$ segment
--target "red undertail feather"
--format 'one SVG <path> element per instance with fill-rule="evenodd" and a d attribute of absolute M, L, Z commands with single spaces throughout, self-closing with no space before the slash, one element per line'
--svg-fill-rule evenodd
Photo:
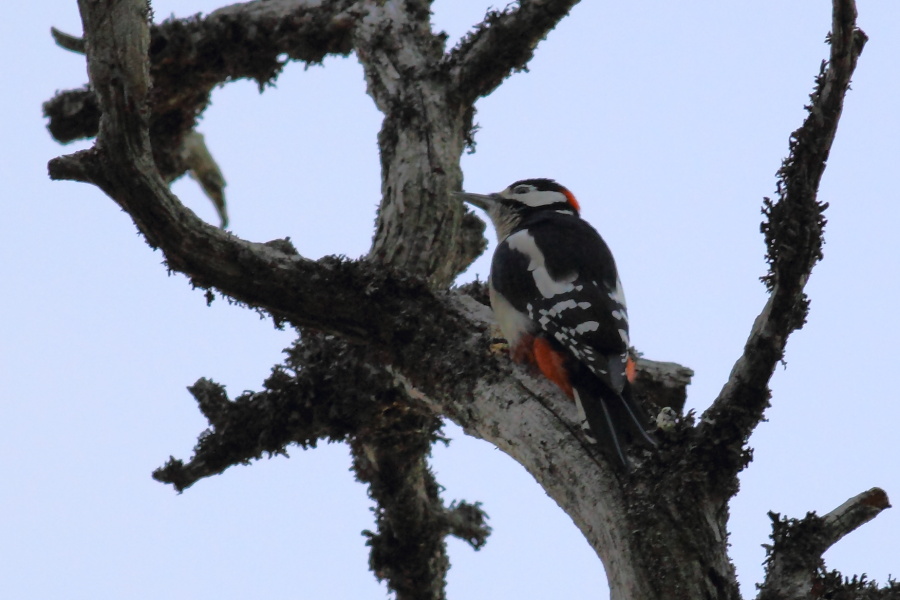
<path fill-rule="evenodd" d="M 637 369 L 636 362 L 630 352 L 629 353 L 627 359 L 625 370 L 626 377 L 629 383 L 634 384 L 637 374 Z"/>
<path fill-rule="evenodd" d="M 543 376 L 555 383 L 570 399 L 574 398 L 572 385 L 564 365 L 567 356 L 553 348 L 549 341 L 544 338 L 530 335 L 523 335 L 515 346 L 510 348 L 510 354 L 513 361 L 522 364 L 530 365 L 537 368 Z"/>

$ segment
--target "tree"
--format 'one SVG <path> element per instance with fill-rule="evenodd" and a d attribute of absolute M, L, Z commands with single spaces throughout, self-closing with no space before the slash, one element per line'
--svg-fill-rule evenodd
<path fill-rule="evenodd" d="M 724 391 L 696 423 L 687 415 L 680 420 L 658 456 L 647 461 L 633 479 L 622 481 L 578 438 L 573 417 L 550 388 L 487 352 L 489 320 L 478 285 L 445 293 L 455 276 L 483 249 L 482 224 L 446 198 L 462 182 L 458 158 L 472 139 L 474 100 L 493 91 L 511 70 L 525 67 L 535 45 L 575 3 L 533 2 L 487 16 L 484 24 L 449 54 L 427 26 L 428 4 L 342 3 L 322 8 L 294 2 L 235 5 L 200 20 L 167 23 L 149 32 L 139 4 L 120 2 L 99 7 L 82 4 L 93 90 L 62 93 L 47 106 L 57 137 L 98 135 L 96 148 L 51 162 L 52 177 L 94 182 L 130 214 L 151 245 L 162 249 L 170 269 L 187 274 L 195 285 L 219 291 L 304 331 L 285 366 L 275 370 L 260 392 L 230 400 L 220 386 L 203 379 L 191 388 L 210 424 L 190 462 L 170 461 L 156 476 L 181 489 L 206 476 L 293 443 L 313 446 L 318 439 L 349 440 L 357 472 L 378 504 L 378 531 L 370 535 L 373 571 L 402 597 L 441 597 L 447 564 L 442 541 L 449 533 L 482 545 L 488 532 L 477 504 L 442 505 L 426 459 L 443 415 L 498 446 L 524 465 L 574 519 L 606 565 L 614 597 L 737 597 L 735 577 L 726 553 L 727 502 L 736 491 L 738 473 L 750 459 L 744 443 L 768 404 L 767 382 L 782 355 L 788 334 L 802 325 L 807 311 L 803 285 L 821 252 L 822 208 L 815 196 L 853 68 L 866 37 L 856 29 L 852 3 L 836 2 L 831 61 L 818 80 L 810 117 L 793 138 L 791 153 L 780 172 L 779 197 L 766 203 L 770 298 Z M 183 209 L 165 185 L 190 167 L 181 148 L 213 86 L 236 76 L 269 82 L 283 65 L 281 56 L 311 62 L 354 50 L 364 65 L 371 94 L 386 117 L 379 138 L 383 172 L 382 199 L 376 236 L 368 260 L 303 260 L 286 240 L 253 245 L 208 226 Z M 887 506 L 887 495 L 872 489 L 826 517 L 776 523 L 765 595 L 794 597 L 792 585 L 851 588 L 820 569 L 820 554 L 840 537 Z M 645 362 L 646 399 L 655 406 L 678 406 L 687 373 L 678 367 Z"/>

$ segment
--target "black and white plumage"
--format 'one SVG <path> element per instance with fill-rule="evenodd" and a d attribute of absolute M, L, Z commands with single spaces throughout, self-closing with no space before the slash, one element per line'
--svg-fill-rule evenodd
<path fill-rule="evenodd" d="M 489 285 L 491 304 L 498 324 L 509 344 L 513 360 L 535 366 L 575 401 L 588 438 L 601 444 L 612 457 L 627 467 L 626 444 L 655 445 L 655 441 L 645 429 L 649 419 L 631 397 L 628 375 L 634 371 L 629 355 L 628 320 L 625 299 L 612 254 L 598 232 L 579 216 L 579 205 L 571 192 L 551 179 L 529 179 L 516 182 L 498 194 L 485 195 L 461 193 L 457 196 L 487 212 L 497 230 L 498 245 L 493 258 Z"/>

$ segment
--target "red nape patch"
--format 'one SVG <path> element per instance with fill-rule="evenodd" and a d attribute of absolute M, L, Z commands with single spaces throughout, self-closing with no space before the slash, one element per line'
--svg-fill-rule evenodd
<path fill-rule="evenodd" d="M 543 375 L 560 387 L 569 398 L 573 398 L 573 392 L 571 383 L 569 382 L 568 375 L 564 366 L 565 355 L 553 349 L 549 342 L 543 338 L 538 337 L 534 339 L 532 348 L 535 363 Z"/>
<path fill-rule="evenodd" d="M 578 212 L 580 212 L 580 206 L 573 193 L 567 189 L 563 187 L 562 192 L 566 197 L 570 205 Z"/>

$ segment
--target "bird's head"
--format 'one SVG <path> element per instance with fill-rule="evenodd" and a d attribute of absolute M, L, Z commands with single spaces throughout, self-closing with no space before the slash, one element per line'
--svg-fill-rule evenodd
<path fill-rule="evenodd" d="M 572 192 L 552 179 L 538 178 L 517 181 L 500 192 L 486 195 L 458 191 L 455 196 L 464 201 L 486 211 L 497 231 L 498 239 L 504 240 L 525 217 L 539 211 L 554 211 L 578 216 L 580 207 Z"/>

